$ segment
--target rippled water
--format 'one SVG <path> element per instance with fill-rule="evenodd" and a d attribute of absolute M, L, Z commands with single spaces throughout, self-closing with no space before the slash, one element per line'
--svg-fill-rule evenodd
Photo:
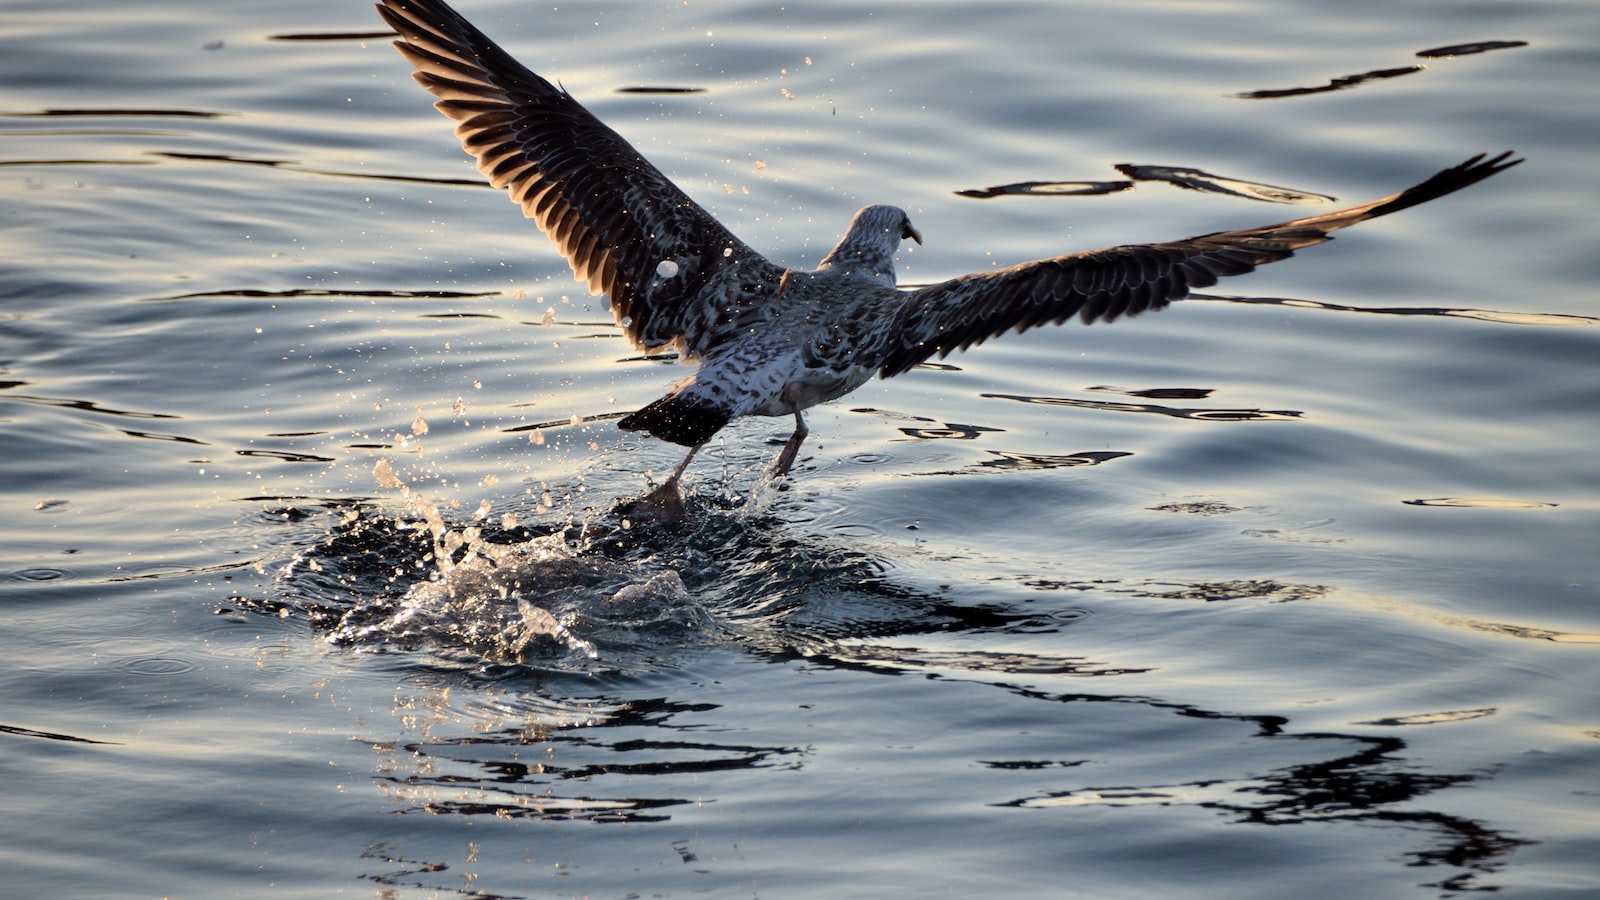
<path fill-rule="evenodd" d="M 665 529 L 614 512 L 677 463 L 680 450 L 612 427 L 683 371 L 636 355 L 519 212 L 479 179 L 365 3 L 9 3 L 0 24 L 0 230 L 0 661 L 0 868 L 17 896 L 1035 896 L 1066 891 L 1091 896 L 1588 896 L 1599 890 L 1600 684 L 1600 412 L 1595 58 L 1600 12 L 1592 3 L 1132 3 L 544 5 L 460 0 L 462 12 L 617 128 L 750 244 L 791 265 L 814 265 L 864 202 L 904 205 L 928 241 L 899 255 L 903 284 L 1070 250 L 1271 222 L 1387 194 L 1480 151 L 1518 150 L 1529 162 L 1449 198 L 1341 233 L 1337 241 L 1137 321 L 1013 335 L 818 408 L 793 480 L 773 485 L 764 473 L 789 424 L 747 419 L 709 446 L 690 471 L 691 516 Z"/>

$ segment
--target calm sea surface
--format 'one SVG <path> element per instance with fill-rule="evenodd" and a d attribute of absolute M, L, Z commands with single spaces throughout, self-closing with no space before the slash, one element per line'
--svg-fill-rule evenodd
<path fill-rule="evenodd" d="M 1154 316 L 1015 334 L 820 407 L 791 481 L 765 475 L 790 423 L 742 420 L 704 451 L 686 477 L 694 513 L 677 528 L 645 527 L 613 511 L 669 472 L 681 450 L 613 427 L 684 370 L 636 355 L 538 232 L 480 179 L 364 1 L 3 0 L 0 35 L 0 893 L 17 897 L 1443 897 L 1600 895 L 1600 92 L 1600 6 L 1590 0 L 1417 2 L 551 3 L 459 0 L 464 14 L 615 127 L 751 245 L 792 266 L 814 266 L 860 204 L 905 206 L 928 241 L 898 256 L 907 285 L 1077 249 L 1275 222 L 1333 208 L 1141 181 L 1121 192 L 1073 196 L 1057 183 L 1119 181 L 1118 164 L 1171 166 L 1358 203 L 1398 190 L 1478 152 L 1516 149 L 1528 162 L 1451 197 L 1378 221 Z"/>

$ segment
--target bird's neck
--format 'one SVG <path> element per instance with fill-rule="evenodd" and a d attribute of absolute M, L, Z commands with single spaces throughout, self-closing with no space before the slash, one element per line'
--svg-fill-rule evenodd
<path fill-rule="evenodd" d="M 894 248 L 881 247 L 881 242 L 864 242 L 853 239 L 854 235 L 848 235 L 826 255 L 818 266 L 818 271 L 830 271 L 845 275 L 874 278 L 893 287 L 896 283 L 893 261 Z"/>

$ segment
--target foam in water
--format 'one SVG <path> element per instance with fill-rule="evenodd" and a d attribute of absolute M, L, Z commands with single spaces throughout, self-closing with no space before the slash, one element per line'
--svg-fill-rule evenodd
<path fill-rule="evenodd" d="M 554 650 L 576 651 L 593 660 L 600 656 L 594 644 L 574 633 L 569 622 L 555 612 L 565 605 L 575 610 L 569 595 L 587 593 L 618 575 L 610 561 L 582 559 L 562 531 L 512 545 L 486 541 L 480 526 L 451 528 L 436 505 L 400 478 L 386 459 L 375 464 L 374 475 L 381 487 L 399 491 L 408 512 L 419 520 L 433 547 L 424 560 L 434 568 L 427 579 L 413 584 L 399 600 L 365 602 L 349 612 L 328 639 L 338 643 L 429 643 L 461 648 L 496 661 L 518 661 L 530 654 L 548 655 Z M 478 522 L 486 519 L 490 503 L 484 500 L 473 515 Z"/>

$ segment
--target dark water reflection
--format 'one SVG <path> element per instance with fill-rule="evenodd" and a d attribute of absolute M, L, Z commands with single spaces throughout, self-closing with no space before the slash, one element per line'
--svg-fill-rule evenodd
<path fill-rule="evenodd" d="M 1079 756 L 991 755 L 974 760 L 980 772 L 957 792 L 996 811 L 1188 807 L 1215 812 L 1240 826 L 1399 826 L 1408 839 L 1390 855 L 1407 865 L 1440 871 L 1431 885 L 1446 893 L 1491 889 L 1483 880 L 1529 840 L 1469 817 L 1427 808 L 1433 795 L 1493 777 L 1491 772 L 1433 772 L 1410 763 L 1405 739 L 1371 732 L 1296 732 L 1291 716 L 1229 712 L 1122 691 L 1040 689 L 1038 680 L 1135 683 L 1150 667 L 1029 651 L 961 649 L 955 643 L 1060 634 L 1094 614 L 1091 607 L 1031 603 L 1034 596 L 1115 594 L 1135 601 L 1213 603 L 1221 601 L 1316 602 L 1327 589 L 1265 580 L 1200 583 L 1027 581 L 1026 595 L 988 602 L 955 601 L 904 583 L 888 562 L 862 549 L 795 530 L 780 517 L 706 494 L 693 517 L 674 531 L 634 532 L 615 519 L 592 519 L 560 530 L 483 529 L 481 541 L 506 547 L 564 534 L 578 551 L 561 569 L 505 570 L 499 577 L 528 591 L 599 649 L 595 660 L 556 640 L 526 645 L 515 659 L 470 637 L 477 623 L 457 621 L 435 631 L 374 629 L 417 584 L 455 577 L 431 560 L 447 544 L 460 559 L 483 547 L 428 538 L 428 524 L 334 503 L 295 505 L 300 519 L 332 521 L 327 539 L 297 555 L 274 596 L 233 599 L 232 614 L 303 615 L 353 651 L 405 650 L 394 664 L 413 673 L 395 701 L 403 736 L 371 741 L 375 788 L 399 813 L 602 824 L 664 824 L 691 808 L 717 803 L 737 772 L 806 772 L 819 763 L 808 743 L 758 741 L 725 704 L 638 693 L 636 675 L 670 673 L 721 645 L 767 665 L 981 686 L 1031 705 L 1110 711 L 1126 735 L 1077 742 Z M 688 591 L 656 601 L 696 607 L 694 617 L 656 609 L 616 615 L 617 581 L 637 581 L 650 571 L 679 573 Z M 443 878 L 449 863 L 406 860 L 379 845 L 363 856 L 397 868 L 367 873 L 379 883 L 480 896 Z M 1186 757 L 1130 766 L 1116 748 L 1145 728 L 1186 731 L 1188 737 L 1165 736 L 1164 747 L 1186 746 Z M 1433 715 L 1365 723 L 1383 727 L 1457 720 Z"/>
<path fill-rule="evenodd" d="M 1116 193 L 1133 189 L 1133 181 L 1043 181 L 1035 180 L 996 185 L 983 188 L 963 189 L 955 191 L 956 195 L 976 199 L 989 199 L 1006 196 L 1093 196 Z"/>
<path fill-rule="evenodd" d="M 1511 325 L 1571 327 L 1600 327 L 1600 317 L 1568 314 L 1557 314 L 1485 309 L 1434 307 L 1359 307 L 1314 300 L 1289 298 L 1194 294 L 1188 300 L 1215 301 L 1268 306 L 1272 305 L 1365 315 L 1434 317 L 1472 319 Z"/>
<path fill-rule="evenodd" d="M 1412 64 L 1379 69 L 1333 78 L 1326 84 L 1317 86 L 1247 91 L 1231 95 L 1243 99 L 1278 99 L 1334 92 L 1365 84 L 1427 71 L 1427 65 Z M 1477 54 L 1495 50 L 1527 47 L 1529 42 L 1520 40 L 1490 40 L 1431 48 L 1416 52 L 1415 56 L 1428 59 L 1443 59 Z"/>
<path fill-rule="evenodd" d="M 180 162 L 193 162 L 214 163 L 282 169 L 306 174 L 330 177 L 417 184 L 444 185 L 467 187 L 489 187 L 483 180 L 470 178 L 447 178 L 394 174 L 342 171 L 307 167 L 295 161 L 265 158 L 254 158 L 228 154 L 180 152 L 174 151 L 148 151 L 150 155 Z"/>
<path fill-rule="evenodd" d="M 287 42 L 358 42 L 390 39 L 398 36 L 392 31 L 353 31 L 349 32 L 314 32 L 273 34 L 268 40 Z"/>
<path fill-rule="evenodd" d="M 1452 45 L 1427 49 L 1416 53 L 1417 57 L 1428 58 L 1439 58 L 1477 54 L 1494 50 L 1515 48 L 1528 46 L 1528 42 L 1519 40 L 1492 40 L 1486 41 Z"/>
<path fill-rule="evenodd" d="M 148 108 L 92 108 L 50 108 L 34 111 L 12 111 L 0 112 L 0 117 L 25 119 L 32 118 L 175 118 L 212 119 L 226 117 L 228 113 L 201 110 Z M 101 132 L 73 132 L 80 134 L 93 134 Z M 132 132 L 136 134 L 155 134 L 150 132 Z"/>
<path fill-rule="evenodd" d="M 1338 91 L 1366 83 L 1419 73 L 1426 70 L 1426 66 L 1414 64 L 1403 66 L 1372 70 L 1356 74 L 1336 77 L 1324 85 L 1276 89 L 1265 89 L 1242 92 L 1232 96 L 1243 99 L 1274 99 L 1310 95 Z"/>
<path fill-rule="evenodd" d="M 1276 203 L 1303 204 L 1330 203 L 1338 198 L 1302 190 L 1221 176 L 1197 169 L 1143 164 L 1118 164 L 1115 168 L 1135 181 L 1160 181 L 1185 189 Z"/>
<path fill-rule="evenodd" d="M 112 742 L 101 741 L 73 735 L 49 732 L 9 725 L 0 725 L 0 733 L 23 737 L 70 743 L 95 744 L 107 744 Z"/>
<path fill-rule="evenodd" d="M 695 740 L 681 737 L 676 718 L 713 711 L 714 706 L 683 704 L 660 698 L 628 700 L 602 697 L 574 700 L 526 700 L 529 724 L 485 729 L 466 736 L 427 735 L 416 741 L 375 743 L 375 786 L 404 813 L 498 817 L 619 824 L 669 821 L 672 809 L 695 801 L 676 797 L 651 795 L 652 778 L 670 781 L 714 772 L 800 767 L 807 752 L 803 747 L 745 745 L 706 738 Z M 543 724 L 569 717 L 581 712 L 581 724 L 565 727 Z M 664 793 L 672 793 L 677 785 L 661 785 Z M 427 703 L 426 699 L 413 697 L 405 702 Z"/>
<path fill-rule="evenodd" d="M 124 418 L 145 419 L 180 419 L 182 416 L 166 413 L 111 408 L 93 400 L 21 394 L 7 394 L 5 399 L 25 403 Z M 25 386 L 28 382 L 14 382 L 10 384 L 0 384 L 0 390 L 15 387 Z"/>
<path fill-rule="evenodd" d="M 1224 408 L 1187 408 L 1156 404 L 1135 404 L 1072 398 L 984 393 L 979 396 L 988 399 L 997 399 L 1049 406 L 1061 406 L 1100 411 L 1159 415 L 1175 418 L 1220 421 L 1272 421 L 1299 420 L 1305 415 L 1301 411 Z M 1180 397 L 1204 396 L 1210 392 L 1203 389 L 1178 389 Z"/>

